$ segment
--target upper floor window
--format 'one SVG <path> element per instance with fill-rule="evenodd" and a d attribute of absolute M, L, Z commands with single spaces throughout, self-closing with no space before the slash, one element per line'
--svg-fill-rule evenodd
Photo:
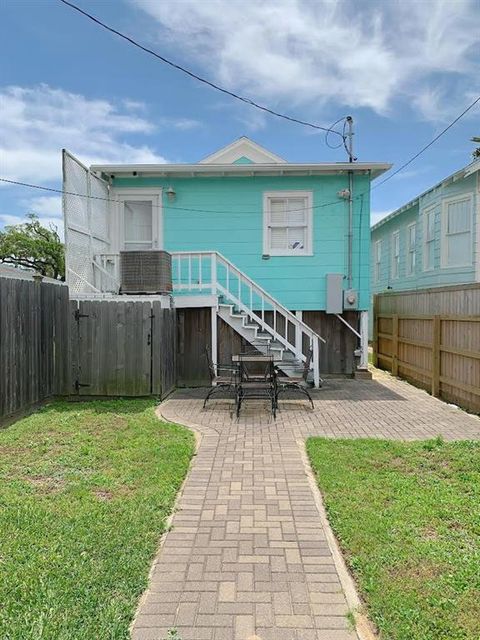
<path fill-rule="evenodd" d="M 397 229 L 392 235 L 392 278 L 399 278 L 400 260 L 400 233 Z"/>
<path fill-rule="evenodd" d="M 408 226 L 407 231 L 407 275 L 412 275 L 415 273 L 416 265 L 416 224 L 414 223 Z"/>
<path fill-rule="evenodd" d="M 446 267 L 467 266 L 472 264 L 472 197 L 470 195 L 459 198 L 445 200 L 442 204 L 442 267 Z"/>
<path fill-rule="evenodd" d="M 375 282 L 379 282 L 381 275 L 381 270 L 382 248 L 382 240 L 376 240 L 374 247 L 374 270 Z"/>
<path fill-rule="evenodd" d="M 424 270 L 432 270 L 434 267 L 435 234 L 435 208 L 425 209 L 423 214 L 424 222 L 424 231 L 423 254 Z"/>
<path fill-rule="evenodd" d="M 298 191 L 279 191 L 264 193 L 264 229 L 263 250 L 264 254 L 276 256 L 305 255 L 311 255 L 312 251 L 312 192 Z"/>

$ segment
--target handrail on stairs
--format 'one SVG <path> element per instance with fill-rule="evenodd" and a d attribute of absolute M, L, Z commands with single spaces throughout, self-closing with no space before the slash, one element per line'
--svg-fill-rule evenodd
<path fill-rule="evenodd" d="M 313 354 L 312 363 L 315 386 L 319 386 L 320 379 L 319 372 L 319 342 L 325 343 L 325 340 L 266 291 L 220 253 L 216 251 L 176 251 L 171 253 L 176 269 L 176 279 L 179 283 L 173 287 L 182 290 L 191 290 L 211 288 L 212 294 L 220 293 L 230 302 L 244 312 L 274 338 L 294 353 L 299 360 L 305 362 L 306 357 L 302 349 L 303 337 L 304 333 L 308 337 Z M 272 307 L 273 315 L 273 327 L 265 321 L 265 302 Z M 278 312 L 285 320 L 285 336 L 277 330 L 276 316 Z M 260 298 L 261 307 L 259 316 L 253 311 L 253 293 Z M 296 327 L 294 344 L 288 338 L 288 325 L 289 321 Z M 246 286 L 249 293 L 249 305 L 242 300 L 242 285 Z M 218 270 L 219 265 L 225 268 L 225 287 L 220 281 Z M 183 282 L 182 263 L 185 259 L 187 263 L 186 283 Z M 230 286 L 233 277 L 237 281 L 238 291 L 234 293 Z M 197 270 L 192 263 L 192 259 L 198 258 Z M 206 268 L 202 268 L 203 258 L 209 258 L 206 264 Z M 205 278 L 210 268 L 210 278 Z"/>
<path fill-rule="evenodd" d="M 219 252 L 215 251 L 171 251 L 174 280 L 174 291 L 209 291 L 214 295 L 221 293 L 226 299 L 244 312 L 274 338 L 294 353 L 298 360 L 305 362 L 307 358 L 302 349 L 303 335 L 307 336 L 313 353 L 312 364 L 315 386 L 319 386 L 319 342 L 326 343 L 324 339 L 290 311 Z M 94 255 L 94 267 L 115 286 L 119 288 L 119 253 L 106 253 Z M 272 306 L 273 316 L 273 327 L 265 321 L 266 304 Z M 285 319 L 285 336 L 278 331 L 277 313 Z M 296 329 L 294 344 L 288 339 L 288 325 L 289 321 Z M 254 293 L 260 300 L 260 317 L 254 310 Z M 242 298 L 242 285 L 247 288 L 249 299 L 247 305 Z M 219 276 L 219 267 L 225 268 L 225 287 Z M 238 288 L 236 295 L 231 289 L 231 283 L 236 280 Z M 107 261 L 113 264 L 113 274 L 106 269 Z M 106 289 L 102 281 L 101 290 Z M 89 284 L 92 289 L 97 289 Z"/>

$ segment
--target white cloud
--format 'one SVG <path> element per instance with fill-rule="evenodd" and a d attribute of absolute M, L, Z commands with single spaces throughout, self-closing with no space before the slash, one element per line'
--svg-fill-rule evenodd
<path fill-rule="evenodd" d="M 371 211 L 370 219 L 370 223 L 372 227 L 374 225 L 378 222 L 393 212 L 390 210 L 384 210 L 382 211 Z"/>
<path fill-rule="evenodd" d="M 42 226 L 49 228 L 55 228 L 57 231 L 61 240 L 64 241 L 64 225 L 62 217 L 50 216 L 39 216 Z M 0 214 L 0 231 L 3 226 L 11 226 L 27 222 L 26 216 L 6 214 Z"/>
<path fill-rule="evenodd" d="M 292 106 L 309 104 L 318 109 L 329 103 L 341 104 L 345 107 L 366 107 L 387 115 L 399 98 L 411 105 L 422 118 L 438 120 L 464 100 L 475 85 L 479 86 L 480 70 L 478 48 L 480 41 L 480 14 L 477 0 L 445 0 L 392 2 L 347 0 L 336 2 L 329 0 L 264 0 L 260 2 L 234 2 L 223 0 L 181 0 L 129 0 L 158 22 L 160 29 L 158 38 L 163 44 L 168 38 L 174 46 L 181 41 L 182 52 L 196 62 L 200 60 L 210 76 L 227 86 L 266 100 L 275 101 Z M 450 89 L 435 89 L 441 81 L 447 83 Z M 455 83 L 455 92 L 451 91 L 450 82 Z"/>
<path fill-rule="evenodd" d="M 107 100 L 91 99 L 43 84 L 32 88 L 13 86 L 0 90 L 0 106 L 2 115 L 0 122 L 0 172 L 3 177 L 19 181 L 46 182 L 61 179 L 61 148 L 70 148 L 85 164 L 109 162 L 154 163 L 166 162 L 148 145 L 137 146 L 125 141 L 125 136 L 151 134 L 156 127 L 143 116 L 143 105 L 134 102 L 120 103 L 119 108 Z"/>

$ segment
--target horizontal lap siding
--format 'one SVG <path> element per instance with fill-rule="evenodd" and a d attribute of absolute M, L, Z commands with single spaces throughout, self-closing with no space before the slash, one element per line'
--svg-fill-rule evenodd
<path fill-rule="evenodd" d="M 223 254 L 256 282 L 290 309 L 307 310 L 325 309 L 325 274 L 330 273 L 346 273 L 347 261 L 348 205 L 336 193 L 348 186 L 348 176 L 344 176 L 213 178 L 168 179 L 153 178 L 115 179 L 114 184 L 119 187 L 173 187 L 176 193 L 175 203 L 170 203 L 165 198 L 163 205 L 164 246 L 167 251 L 185 251 L 216 250 Z M 276 190 L 311 190 L 313 194 L 313 256 L 275 257 L 263 260 L 263 193 Z M 355 199 L 353 255 L 354 288 L 360 288 L 360 305 L 366 309 L 369 302 L 369 197 L 367 193 L 362 201 Z M 355 192 L 368 191 L 370 181 L 366 175 L 355 177 Z"/>
<path fill-rule="evenodd" d="M 463 179 L 436 189 L 421 197 L 421 201 L 402 212 L 373 231 L 371 239 L 371 258 L 372 262 L 371 279 L 372 293 L 381 293 L 389 287 L 395 291 L 418 289 L 476 282 L 475 262 L 478 258 L 478 246 L 479 205 L 478 200 L 480 196 L 478 185 L 480 181 L 474 174 Z M 473 221 L 472 232 L 472 264 L 467 266 L 446 268 L 441 266 L 441 232 L 442 200 L 450 198 L 472 194 Z M 432 207 L 435 214 L 434 270 L 424 270 L 424 220 L 422 214 L 425 209 Z M 408 225 L 416 222 L 416 266 L 414 274 L 407 275 L 407 241 Z M 391 278 L 392 250 L 392 235 L 397 229 L 400 233 L 400 266 L 398 278 Z M 374 260 L 375 244 L 379 239 L 382 243 L 381 276 L 377 282 L 374 273 Z"/>

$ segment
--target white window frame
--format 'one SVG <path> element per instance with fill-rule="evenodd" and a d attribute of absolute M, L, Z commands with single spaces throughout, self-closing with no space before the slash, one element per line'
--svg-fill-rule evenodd
<path fill-rule="evenodd" d="M 417 245 L 416 222 L 407 225 L 407 233 L 406 270 L 406 276 L 414 276 L 416 272 L 417 256 Z M 415 230 L 414 231 L 414 239 L 413 251 L 410 242 L 411 236 L 411 229 Z M 413 265 L 411 265 L 410 261 L 413 254 Z"/>
<path fill-rule="evenodd" d="M 435 211 L 437 206 L 436 204 L 427 207 L 421 211 L 421 218 L 423 222 L 423 239 L 422 243 L 423 263 L 423 271 L 433 271 L 435 268 Z M 433 229 L 434 227 L 433 238 L 427 242 L 427 232 L 428 228 L 427 215 L 431 213 L 433 213 L 434 218 L 434 222 Z M 431 267 L 427 265 L 427 245 L 430 241 L 433 246 L 433 263 Z"/>
<path fill-rule="evenodd" d="M 400 230 L 398 229 L 392 232 L 391 241 L 391 279 L 394 280 L 399 279 L 400 275 Z M 394 254 L 396 239 L 398 239 L 398 257 Z M 396 274 L 394 274 L 394 269 L 395 261 L 396 256 L 398 258 Z"/>
<path fill-rule="evenodd" d="M 313 217 L 312 213 L 313 195 L 312 191 L 289 190 L 291 191 L 272 191 L 264 192 L 263 197 L 263 254 L 273 256 L 309 256 L 313 255 Z M 306 239 L 305 246 L 303 250 L 288 249 L 284 250 L 272 250 L 270 246 L 270 200 L 279 198 L 306 198 Z"/>
<path fill-rule="evenodd" d="M 124 250 L 124 201 L 152 201 L 152 250 L 163 249 L 163 218 L 162 195 L 162 188 L 148 188 L 113 188 L 112 194 L 118 204 L 115 208 L 116 212 L 115 218 L 112 222 L 112 236 L 111 241 L 117 252 Z"/>
<path fill-rule="evenodd" d="M 473 208 L 473 195 L 471 193 L 457 196 L 453 196 L 442 200 L 441 217 L 441 268 L 446 269 L 468 267 L 473 266 L 473 235 L 474 229 Z M 447 240 L 448 216 L 448 205 L 458 203 L 464 201 L 469 201 L 470 209 L 470 250 L 469 259 L 460 264 L 448 264 Z"/>
<path fill-rule="evenodd" d="M 381 279 L 381 274 L 382 252 L 382 240 L 380 239 L 374 242 L 374 279 L 377 284 Z"/>

